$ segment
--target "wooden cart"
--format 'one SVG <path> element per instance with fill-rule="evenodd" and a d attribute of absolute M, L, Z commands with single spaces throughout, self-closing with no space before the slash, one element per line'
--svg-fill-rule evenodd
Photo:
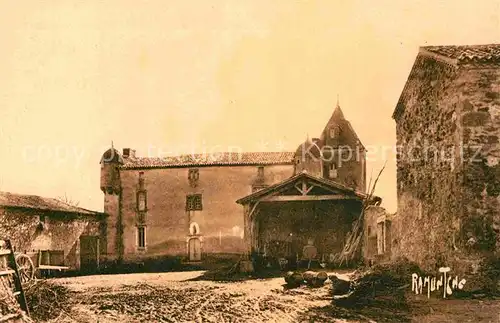
<path fill-rule="evenodd" d="M 37 250 L 39 251 L 24 253 L 16 253 L 15 258 L 22 284 L 28 283 L 36 277 L 44 277 L 54 271 L 60 271 L 67 270 L 71 267 L 64 266 L 64 252 L 57 250 Z"/>

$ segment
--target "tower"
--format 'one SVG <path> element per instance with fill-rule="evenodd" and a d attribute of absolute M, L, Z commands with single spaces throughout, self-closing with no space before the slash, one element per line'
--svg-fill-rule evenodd
<path fill-rule="evenodd" d="M 364 192 L 366 188 L 365 185 L 366 164 L 365 149 L 349 121 L 345 118 L 338 102 L 330 118 L 322 132 L 321 136 L 323 159 L 323 177 L 333 180 L 345 185 L 359 190 Z"/>
<path fill-rule="evenodd" d="M 101 169 L 100 187 L 104 195 L 104 211 L 107 215 L 106 222 L 106 235 L 103 242 L 106 247 L 106 255 L 109 260 L 121 260 L 123 252 L 122 230 L 123 232 L 120 210 L 121 193 L 120 166 L 124 164 L 122 157 L 117 150 L 112 147 L 103 154 L 103 155 L 100 161 Z"/>
<path fill-rule="evenodd" d="M 117 150 L 112 147 L 103 154 L 100 162 L 101 168 L 101 174 L 100 187 L 104 194 L 119 194 L 121 186 L 119 168 L 123 163 L 122 157 Z"/>
<path fill-rule="evenodd" d="M 348 120 L 346 120 L 338 102 L 330 118 L 322 132 L 320 138 L 309 138 L 297 148 L 294 159 L 294 173 L 297 174 L 304 171 L 314 176 L 334 181 L 339 183 L 364 192 L 365 190 L 365 180 L 366 166 L 365 149 Z"/>
<path fill-rule="evenodd" d="M 308 137 L 305 142 L 298 147 L 295 153 L 294 161 L 295 167 L 294 173 L 297 174 L 302 172 L 306 172 L 312 175 L 317 177 L 321 177 L 322 168 L 323 162 L 322 157 L 321 144 L 318 138 L 313 138 L 312 140 Z"/>

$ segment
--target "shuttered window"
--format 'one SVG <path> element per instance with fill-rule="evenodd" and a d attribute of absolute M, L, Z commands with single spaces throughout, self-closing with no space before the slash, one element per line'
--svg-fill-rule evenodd
<path fill-rule="evenodd" d="M 189 211 L 201 211 L 202 209 L 202 195 L 200 194 L 194 194 L 192 195 L 188 195 L 186 198 L 186 210 Z"/>
<path fill-rule="evenodd" d="M 146 236 L 145 227 L 142 226 L 137 228 L 137 237 L 138 241 L 137 242 L 138 248 L 145 248 L 146 246 Z"/>

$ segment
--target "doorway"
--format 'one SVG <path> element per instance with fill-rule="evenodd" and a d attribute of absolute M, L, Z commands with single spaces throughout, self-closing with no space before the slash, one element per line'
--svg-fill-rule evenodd
<path fill-rule="evenodd" d="M 97 236 L 82 235 L 80 238 L 80 270 L 84 272 L 92 272 L 98 269 L 99 265 L 99 237 Z"/>
<path fill-rule="evenodd" d="M 189 257 L 189 261 L 201 261 L 201 242 L 199 238 L 195 237 L 194 237 L 190 239 L 189 239 L 188 243 Z"/>

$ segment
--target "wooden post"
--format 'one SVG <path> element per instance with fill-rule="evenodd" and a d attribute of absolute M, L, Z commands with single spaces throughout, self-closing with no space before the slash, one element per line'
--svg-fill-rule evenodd
<path fill-rule="evenodd" d="M 19 292 L 18 298 L 19 304 L 22 310 L 25 311 L 28 316 L 30 316 L 29 309 L 26 300 L 24 292 L 20 278 L 14 253 L 10 239 L 5 240 L 6 249 L 10 250 L 10 253 L 6 256 L 8 257 L 9 267 L 14 271 L 13 280 L 14 285 L 17 292 Z"/>
<path fill-rule="evenodd" d="M 257 206 L 258 202 L 253 205 L 252 209 L 250 209 L 250 205 L 244 205 L 244 232 L 245 252 L 244 259 L 240 263 L 240 270 L 243 272 L 253 272 L 254 270 L 251 258 L 253 234 L 253 221 L 252 216 Z"/>
<path fill-rule="evenodd" d="M 250 230 L 249 225 L 250 227 L 249 216 L 249 205 L 244 205 L 244 233 L 245 251 L 245 255 L 247 259 L 249 258 L 250 254 L 251 247 L 249 242 L 250 240 Z"/>
<path fill-rule="evenodd" d="M 96 262 L 97 266 L 97 270 L 99 270 L 100 264 L 100 240 L 98 236 L 97 239 L 97 248 L 96 252 L 97 256 Z"/>

